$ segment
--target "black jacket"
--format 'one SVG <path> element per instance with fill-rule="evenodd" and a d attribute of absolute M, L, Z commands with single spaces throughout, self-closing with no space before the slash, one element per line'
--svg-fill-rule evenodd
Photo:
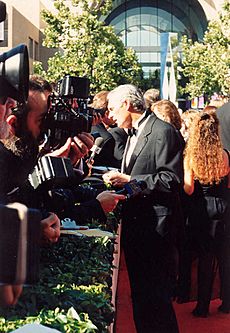
<path fill-rule="evenodd" d="M 126 144 L 128 137 L 128 135 L 126 131 L 122 128 L 116 127 L 109 129 L 109 132 L 113 137 L 115 141 L 114 154 L 114 156 L 117 160 L 119 164 L 118 167 L 120 168 L 123 157 Z"/>
<path fill-rule="evenodd" d="M 228 102 L 217 110 L 217 116 L 219 120 L 220 124 L 220 132 L 223 145 L 224 148 L 230 151 L 230 102 Z"/>
<path fill-rule="evenodd" d="M 141 134 L 135 147 L 128 166 L 123 168 L 124 173 L 131 175 L 131 179 L 142 180 L 146 182 L 147 188 L 142 198 L 136 198 L 128 201 L 124 208 L 124 213 L 123 215 L 125 220 L 131 220 L 135 219 L 136 223 L 140 222 L 140 226 L 143 226 L 144 217 L 151 220 L 151 225 L 155 225 L 156 231 L 162 236 L 168 233 L 170 228 L 172 228 L 172 220 L 174 220 L 175 198 L 180 191 L 183 183 L 183 154 L 184 144 L 173 126 L 161 120 L 153 113 L 150 116 Z M 178 221 L 173 221 L 174 226 Z M 127 154 L 125 150 L 124 156 Z"/>
<path fill-rule="evenodd" d="M 95 156 L 94 161 L 94 165 L 97 166 L 101 166 L 116 167 L 116 169 L 119 165 L 119 162 L 114 156 L 115 141 L 113 137 L 110 133 L 101 122 L 100 124 L 93 126 L 92 125 L 91 133 L 99 133 L 100 135 L 104 140 L 104 141 L 101 152 L 97 155 Z"/>

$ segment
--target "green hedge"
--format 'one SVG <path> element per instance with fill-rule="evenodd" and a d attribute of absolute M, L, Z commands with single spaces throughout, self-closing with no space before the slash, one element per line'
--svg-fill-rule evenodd
<path fill-rule="evenodd" d="M 111 302 L 112 266 L 114 244 L 114 240 L 103 238 L 92 238 L 71 236 L 62 236 L 57 244 L 43 248 L 41 252 L 41 258 L 40 279 L 38 284 L 28 287 L 24 287 L 23 293 L 15 307 L 8 309 L 0 309 L 0 332 L 10 332 L 28 323 L 36 322 L 57 329 L 64 333 L 87 332 L 108 332 L 107 328 L 113 320 L 114 312 Z M 117 217 L 110 213 L 106 230 L 115 232 L 117 228 Z M 97 224 L 92 227 L 98 226 Z"/>

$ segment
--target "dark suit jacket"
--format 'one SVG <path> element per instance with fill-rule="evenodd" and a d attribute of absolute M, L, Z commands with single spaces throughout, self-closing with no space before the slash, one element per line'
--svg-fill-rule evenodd
<path fill-rule="evenodd" d="M 154 113 L 150 115 L 144 128 L 139 137 L 128 166 L 123 168 L 124 173 L 131 175 L 131 179 L 143 180 L 147 183 L 147 187 L 142 196 L 128 200 L 123 207 L 123 220 L 128 221 L 122 225 L 132 224 L 132 230 L 135 224 L 137 228 L 145 228 L 151 225 L 162 236 L 166 235 L 171 236 L 175 231 L 175 212 L 178 208 L 178 194 L 183 183 L 183 158 L 182 154 L 184 146 L 183 142 L 177 133 L 174 127 L 167 123 L 158 119 Z M 133 224 L 133 219 L 136 222 Z"/>
<path fill-rule="evenodd" d="M 220 132 L 223 145 L 224 148 L 230 151 L 230 102 L 228 102 L 217 110 L 217 116 L 219 120 L 220 124 Z"/>
<path fill-rule="evenodd" d="M 128 137 L 128 135 L 126 131 L 122 128 L 116 127 L 109 129 L 109 132 L 113 137 L 115 141 L 114 153 L 114 157 L 118 160 L 119 164 L 119 167 L 121 167 L 121 163 L 123 158 L 125 148 Z"/>
<path fill-rule="evenodd" d="M 95 156 L 94 161 L 94 165 L 96 166 L 100 166 L 119 167 L 119 163 L 117 159 L 114 157 L 114 153 L 115 141 L 113 137 L 101 122 L 100 124 L 92 126 L 91 133 L 99 133 L 100 135 L 104 140 L 104 141 L 101 152 L 97 155 Z"/>

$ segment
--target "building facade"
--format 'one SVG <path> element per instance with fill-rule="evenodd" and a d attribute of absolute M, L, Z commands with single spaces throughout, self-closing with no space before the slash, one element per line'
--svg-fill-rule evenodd
<path fill-rule="evenodd" d="M 160 58 L 161 46 L 160 37 L 162 32 L 171 32 L 179 42 L 182 35 L 186 34 L 190 38 L 194 40 L 202 40 L 209 19 L 215 18 L 224 0 L 122 0 L 114 0 L 112 10 L 107 16 L 102 18 L 106 23 L 114 26 L 116 34 L 119 36 L 127 47 L 132 47 L 136 52 L 146 77 L 152 71 L 160 67 Z M 53 55 L 54 51 L 42 46 L 44 24 L 41 19 L 41 10 L 45 8 L 53 10 L 53 0 L 5 0 L 7 7 L 7 18 L 4 24 L 4 39 L 0 44 L 0 52 L 4 52 L 20 43 L 26 43 L 29 49 L 30 65 L 31 69 L 34 60 L 41 61 L 45 67 L 49 57 Z"/>

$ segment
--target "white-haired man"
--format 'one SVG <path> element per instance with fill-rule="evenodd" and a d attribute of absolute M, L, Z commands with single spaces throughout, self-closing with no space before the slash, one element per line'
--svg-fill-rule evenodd
<path fill-rule="evenodd" d="M 130 129 L 134 127 L 128 140 L 126 147 L 122 164 L 122 172 L 111 172 L 105 175 L 105 180 L 116 186 L 121 186 L 133 179 L 145 181 L 148 187 L 141 195 L 128 200 L 123 204 L 122 215 L 122 241 L 130 282 L 132 296 L 135 325 L 138 333 L 162 332 L 167 333 L 178 333 L 178 328 L 176 318 L 171 302 L 172 291 L 174 282 L 176 267 L 175 233 L 177 228 L 175 215 L 178 193 L 183 178 L 182 155 L 182 147 L 175 130 L 171 125 L 158 119 L 155 114 L 145 111 L 145 104 L 142 93 L 134 85 L 121 85 L 108 94 L 108 108 L 119 127 Z"/>

